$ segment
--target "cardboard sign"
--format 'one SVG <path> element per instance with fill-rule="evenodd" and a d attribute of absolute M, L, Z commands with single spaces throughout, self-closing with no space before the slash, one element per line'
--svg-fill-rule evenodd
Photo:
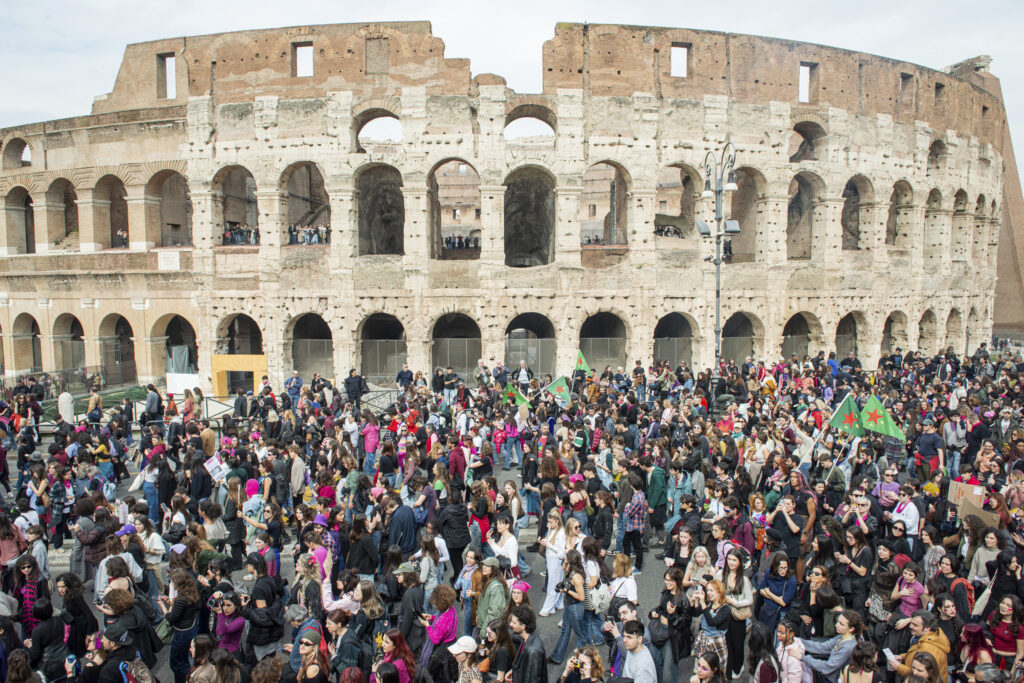
<path fill-rule="evenodd" d="M 958 512 L 961 517 L 965 514 L 963 510 L 963 505 L 965 501 L 969 501 L 978 509 L 982 508 L 984 500 L 984 487 L 980 485 L 971 485 L 966 483 L 952 481 L 949 487 L 949 498 L 950 502 L 957 506 Z"/>
<path fill-rule="evenodd" d="M 965 498 L 962 503 L 959 509 L 960 518 L 962 519 L 968 515 L 976 515 L 982 520 L 986 527 L 991 527 L 998 528 L 1000 521 L 999 516 L 995 513 L 983 510 L 980 506 L 975 504 L 970 498 Z"/>
<path fill-rule="evenodd" d="M 219 457 L 215 455 L 204 462 L 204 464 L 210 475 L 213 480 L 218 483 L 223 481 L 228 471 L 227 466 L 223 463 Z"/>

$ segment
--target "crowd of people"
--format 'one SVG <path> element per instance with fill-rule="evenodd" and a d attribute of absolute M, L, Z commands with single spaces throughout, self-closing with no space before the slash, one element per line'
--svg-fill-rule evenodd
<path fill-rule="evenodd" d="M 869 372 L 853 354 L 793 358 L 769 365 L 749 358 L 700 372 L 662 362 L 597 373 L 582 369 L 539 389 L 531 369 L 479 363 L 471 379 L 439 370 L 440 384 L 403 368 L 396 378 L 401 396 L 381 414 L 355 405 L 365 386 L 353 369 L 341 391 L 317 376 L 308 387 L 295 372 L 280 393 L 266 381 L 250 395 L 240 392 L 220 434 L 189 391 L 180 405 L 151 386 L 134 435 L 130 402 L 103 411 L 100 429 L 58 421 L 47 442 L 4 421 L 19 457 L 14 509 L 0 512 L 0 584 L 0 678 L 16 683 L 38 680 L 145 681 L 166 661 L 176 683 L 238 683 L 242 680 L 363 683 L 546 683 L 552 675 L 568 682 L 676 683 L 692 667 L 691 683 L 721 683 L 744 676 L 757 683 L 856 683 L 1020 680 L 1024 662 L 1024 527 L 1024 391 L 1021 356 L 991 354 L 983 343 L 971 356 L 893 352 Z M 860 406 L 876 396 L 898 426 L 897 434 L 849 434 L 832 419 L 851 397 Z M 979 506 L 965 509 L 949 493 L 975 487 Z M 70 570 L 51 573 L 51 561 L 67 554 Z"/>
<path fill-rule="evenodd" d="M 443 240 L 443 248 L 447 250 L 480 249 L 480 236 L 464 236 L 459 234 L 445 236 Z"/>
<path fill-rule="evenodd" d="M 222 243 L 224 246 L 235 245 L 260 245 L 260 232 L 258 226 L 253 226 L 233 224 L 229 224 L 224 227 L 222 238 Z"/>
<path fill-rule="evenodd" d="M 288 244 L 291 245 L 303 244 L 307 245 L 312 244 L 329 244 L 331 240 L 331 226 L 322 224 L 320 225 L 290 225 L 288 229 Z"/>

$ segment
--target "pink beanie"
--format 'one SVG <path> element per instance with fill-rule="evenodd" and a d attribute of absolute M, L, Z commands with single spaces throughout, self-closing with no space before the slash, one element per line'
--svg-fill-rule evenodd
<path fill-rule="evenodd" d="M 259 485 L 257 479 L 250 479 L 246 481 L 245 489 L 247 497 L 252 497 L 256 495 L 259 489 Z"/>

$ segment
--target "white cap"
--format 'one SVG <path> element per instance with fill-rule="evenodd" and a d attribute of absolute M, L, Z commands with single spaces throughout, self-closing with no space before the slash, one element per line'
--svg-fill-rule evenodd
<path fill-rule="evenodd" d="M 453 644 L 448 647 L 449 652 L 454 655 L 461 653 L 472 653 L 476 651 L 477 645 L 475 639 L 470 636 L 460 636 Z"/>

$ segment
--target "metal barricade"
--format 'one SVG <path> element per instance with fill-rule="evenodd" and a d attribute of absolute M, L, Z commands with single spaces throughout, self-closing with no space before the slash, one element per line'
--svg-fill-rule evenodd
<path fill-rule="evenodd" d="M 393 383 L 397 374 L 407 359 L 406 340 L 371 340 L 367 339 L 361 341 L 361 359 L 360 374 L 371 384 L 384 384 Z"/>
<path fill-rule="evenodd" d="M 322 377 L 329 378 L 335 377 L 333 354 L 333 341 L 329 339 L 296 339 L 292 342 L 292 359 L 293 369 L 297 370 L 303 378 L 309 381 L 314 373 L 319 373 Z"/>
<path fill-rule="evenodd" d="M 533 371 L 535 375 L 543 375 L 549 373 L 554 376 L 557 370 L 556 365 L 556 340 L 545 338 L 521 339 L 512 339 L 506 338 L 505 343 L 504 363 L 506 368 L 513 370 L 519 367 L 520 360 L 526 360 L 528 365 Z"/>
<path fill-rule="evenodd" d="M 432 364 L 434 368 L 443 368 L 452 367 L 453 371 L 466 381 L 468 386 L 477 366 L 477 361 L 481 358 L 482 344 L 480 338 L 443 338 L 432 340 Z"/>
<path fill-rule="evenodd" d="M 589 365 L 597 375 L 601 374 L 608 365 L 614 373 L 620 367 L 625 368 L 627 360 L 626 349 L 626 339 L 619 337 L 611 338 L 584 338 L 580 340 L 580 349 Z"/>
<path fill-rule="evenodd" d="M 688 337 L 673 337 L 669 338 L 655 338 L 654 343 L 654 360 L 659 361 L 668 360 L 674 367 L 679 365 L 680 361 L 685 361 L 688 367 L 692 365 L 692 338 Z"/>

